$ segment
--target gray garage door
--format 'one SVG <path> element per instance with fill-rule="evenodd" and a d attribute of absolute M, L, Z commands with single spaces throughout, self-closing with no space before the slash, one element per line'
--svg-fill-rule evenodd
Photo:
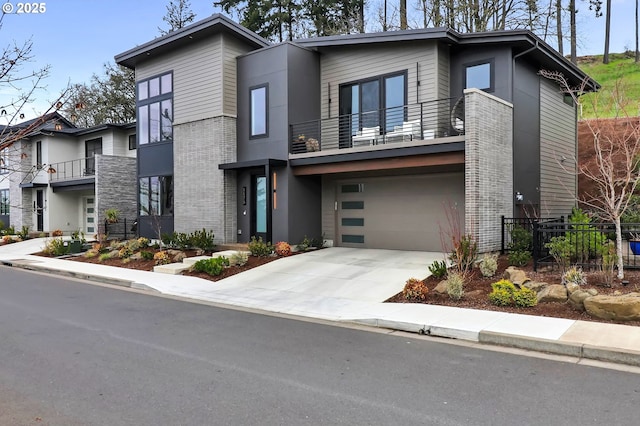
<path fill-rule="evenodd" d="M 442 251 L 441 234 L 440 229 L 448 224 L 446 209 L 453 205 L 463 224 L 464 210 L 464 177 L 462 173 L 447 173 L 443 174 L 415 175 L 377 178 L 351 179 L 337 182 L 336 189 L 337 199 L 336 222 L 336 244 L 342 246 L 353 247 L 437 251 Z"/>

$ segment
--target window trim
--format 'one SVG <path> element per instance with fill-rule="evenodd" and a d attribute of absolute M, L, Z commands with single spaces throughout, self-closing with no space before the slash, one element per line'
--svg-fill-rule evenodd
<path fill-rule="evenodd" d="M 269 84 L 267 83 L 249 87 L 249 139 L 254 139 L 267 138 L 269 135 Z M 253 133 L 254 118 L 253 109 L 253 92 L 259 89 L 265 89 L 264 112 L 264 124 L 265 129 L 264 133 L 254 134 Z"/>
<path fill-rule="evenodd" d="M 10 190 L 8 189 L 0 189 L 0 215 L 10 215 Z M 3 193 L 6 193 L 6 204 L 2 202 Z M 8 223 L 4 225 L 8 226 Z"/>
<path fill-rule="evenodd" d="M 495 91 L 495 61 L 494 57 L 489 59 L 484 59 L 466 63 L 463 64 L 463 89 L 467 89 L 467 70 L 470 68 L 482 65 L 489 64 L 489 80 L 490 86 L 487 88 L 475 88 L 483 91 L 490 93 Z"/>
<path fill-rule="evenodd" d="M 0 164 L 0 174 L 7 174 L 10 172 L 9 167 L 9 161 L 10 163 L 9 155 L 9 148 L 7 147 L 0 150 L 0 158 L 2 158 L 2 164 Z"/>
<path fill-rule="evenodd" d="M 135 150 L 137 147 L 137 134 L 135 133 L 128 136 L 128 146 L 129 150 Z"/>
<path fill-rule="evenodd" d="M 142 120 L 138 118 L 136 125 L 136 147 L 159 144 L 160 143 L 173 143 L 174 139 L 173 128 L 173 123 L 175 116 L 174 91 L 174 78 L 173 69 L 136 81 L 136 113 L 139 118 L 143 114 L 139 113 L 141 109 L 146 109 L 147 125 L 146 131 L 141 131 Z M 161 111 L 162 102 L 167 100 L 171 101 L 171 138 L 163 138 L 162 125 L 162 119 L 160 119 L 158 128 L 159 134 L 159 140 L 155 141 L 151 141 L 151 122 L 150 105 L 157 104 L 160 111 L 160 118 L 163 111 Z M 154 96 L 150 96 L 148 82 L 157 78 L 159 82 L 159 94 Z M 147 84 L 147 98 L 139 100 L 139 88 L 142 83 Z M 162 81 L 165 76 L 170 76 L 168 82 L 171 90 L 163 93 L 163 85 Z M 141 144 L 140 136 L 144 134 L 147 134 L 147 141 Z"/>

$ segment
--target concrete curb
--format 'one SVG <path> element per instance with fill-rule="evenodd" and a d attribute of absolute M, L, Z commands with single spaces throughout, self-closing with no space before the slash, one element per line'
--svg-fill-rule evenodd
<path fill-rule="evenodd" d="M 20 260 L 14 260 L 12 261 L 3 261 L 2 263 L 8 266 L 39 272 L 43 272 L 52 274 L 65 276 L 107 284 L 116 285 L 131 288 L 147 289 L 148 287 L 144 285 L 137 285 L 132 281 L 126 280 L 105 276 L 100 276 L 91 274 L 79 273 L 71 271 L 66 271 L 54 268 L 51 268 L 34 264 L 28 261 L 21 262 Z"/>
<path fill-rule="evenodd" d="M 576 357 L 582 359 L 587 359 L 611 362 L 635 366 L 640 366 L 640 351 L 636 351 L 618 348 L 599 347 L 591 345 L 572 342 L 567 342 L 514 335 L 485 331 L 479 332 L 479 342 L 483 343 L 548 353 Z"/>

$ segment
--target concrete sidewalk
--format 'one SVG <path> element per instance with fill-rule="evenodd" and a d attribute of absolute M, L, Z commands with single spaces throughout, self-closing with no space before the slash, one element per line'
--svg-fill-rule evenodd
<path fill-rule="evenodd" d="M 640 327 L 534 316 L 421 304 L 404 304 L 382 303 L 384 299 L 400 291 L 406 279 L 413 276 L 422 277 L 426 274 L 426 265 L 433 253 L 403 252 L 393 260 L 387 251 L 333 248 L 281 259 L 214 283 L 193 277 L 163 274 L 34 256 L 30 255 L 41 250 L 45 239 L 34 239 L 23 242 L 0 246 L 0 263 L 11 266 L 68 275 L 84 279 L 156 291 L 163 294 L 279 313 L 336 321 L 343 321 L 417 333 L 513 347 L 589 359 L 593 359 L 640 366 Z"/>

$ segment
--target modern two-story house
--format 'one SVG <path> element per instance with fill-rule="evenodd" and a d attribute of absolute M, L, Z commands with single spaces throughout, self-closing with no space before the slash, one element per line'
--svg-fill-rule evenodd
<path fill-rule="evenodd" d="M 576 107 L 557 84 L 538 76 L 539 69 L 559 71 L 574 85 L 586 80 L 589 88 L 597 90 L 598 84 L 528 31 L 503 31 L 462 35 L 449 29 L 429 29 L 315 38 L 273 45 L 219 14 L 117 55 L 116 62 L 136 70 L 138 109 L 138 180 L 140 231 L 153 237 L 153 222 L 161 218 L 164 231 L 190 231 L 203 227 L 213 230 L 219 242 L 246 242 L 253 236 L 296 243 L 304 238 L 321 236 L 336 246 L 441 251 L 443 230 L 456 225 L 477 236 L 482 252 L 500 248 L 500 216 L 567 214 L 575 203 L 576 179 L 562 159 L 573 158 L 576 151 Z"/>
<path fill-rule="evenodd" d="M 123 217 L 135 218 L 137 201 L 136 168 L 136 148 L 135 123 L 120 125 L 105 124 L 89 128 L 78 128 L 56 112 L 46 117 L 32 120 L 40 123 L 18 140 L 0 152 L 6 160 L 0 174 L 0 192 L 3 209 L 0 218 L 6 226 L 12 225 L 18 230 L 25 226 L 32 232 L 49 232 L 58 229 L 68 234 L 75 231 L 81 231 L 90 236 L 99 232 L 99 224 L 105 219 L 105 210 L 113 208 L 118 209 Z M 29 121 L 16 126 L 29 126 Z"/>

